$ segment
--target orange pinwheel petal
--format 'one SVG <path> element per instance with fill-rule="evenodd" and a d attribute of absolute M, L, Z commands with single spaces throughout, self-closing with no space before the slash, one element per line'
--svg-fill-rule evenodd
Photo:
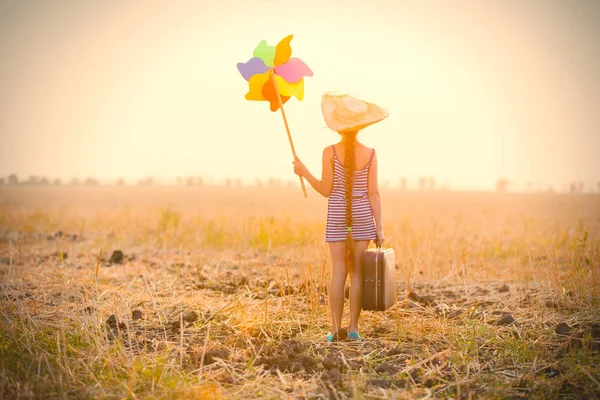
<path fill-rule="evenodd" d="M 290 58 L 292 53 L 292 49 L 291 48 L 290 43 L 294 35 L 289 35 L 283 39 L 276 45 L 274 61 L 274 66 L 278 66 L 283 64 L 287 62 Z"/>
<path fill-rule="evenodd" d="M 250 77 L 249 81 L 248 79 L 249 91 L 245 96 L 246 100 L 257 101 L 267 100 L 263 95 L 262 90 L 265 83 L 269 81 L 269 72 L 262 74 L 256 74 Z"/>
<path fill-rule="evenodd" d="M 273 112 L 277 111 L 280 107 L 279 101 L 277 99 L 275 88 L 273 85 L 273 81 L 269 81 L 263 86 L 262 91 L 262 95 L 270 104 L 270 108 Z M 280 94 L 281 98 L 281 103 L 284 104 L 289 100 L 290 96 L 285 96 Z"/>

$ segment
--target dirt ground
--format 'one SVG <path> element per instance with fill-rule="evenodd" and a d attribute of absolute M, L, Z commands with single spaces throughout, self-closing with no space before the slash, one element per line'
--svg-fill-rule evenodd
<path fill-rule="evenodd" d="M 311 192 L 306 200 L 297 188 L 59 187 L 0 187 L 0 398 L 334 398 L 600 398 L 600 196 L 386 191 L 382 193 L 387 246 L 396 250 L 397 303 L 385 312 L 363 311 L 361 321 L 362 342 L 326 343 L 325 336 L 330 329 L 327 302 L 330 257 L 323 239 L 327 201 Z"/>

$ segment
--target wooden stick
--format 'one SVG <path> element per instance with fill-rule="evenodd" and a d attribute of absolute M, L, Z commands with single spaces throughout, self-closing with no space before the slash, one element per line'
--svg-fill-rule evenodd
<path fill-rule="evenodd" d="M 294 160 L 298 160 L 293 143 L 290 130 L 288 124 L 283 105 L 277 84 L 275 78 L 275 76 L 272 69 L 269 72 L 271 81 L 272 80 L 277 98 L 279 103 L 280 108 L 283 118 L 288 137 L 291 148 L 293 154 Z M 303 192 L 305 198 L 307 198 L 307 194 L 306 190 L 302 176 L 299 176 L 300 181 Z"/>

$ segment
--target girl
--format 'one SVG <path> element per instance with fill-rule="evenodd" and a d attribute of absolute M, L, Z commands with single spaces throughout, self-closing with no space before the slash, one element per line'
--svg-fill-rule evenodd
<path fill-rule="evenodd" d="M 350 274 L 350 296 L 349 300 L 350 318 L 347 333 L 348 340 L 361 340 L 358 330 L 359 320 L 362 304 L 362 272 L 360 266 L 362 254 L 367 248 L 370 240 L 384 241 L 384 237 L 381 212 L 381 205 L 377 179 L 377 157 L 374 149 L 368 148 L 357 140 L 357 135 L 361 129 L 387 118 L 388 113 L 377 106 L 347 95 L 327 93 L 322 96 L 322 111 L 327 126 L 341 135 L 341 141 L 323 149 L 321 181 L 315 178 L 300 160 L 294 161 L 294 173 L 305 178 L 315 190 L 328 199 L 328 210 L 325 240 L 329 245 L 332 262 L 332 276 L 328 292 L 332 329 L 326 338 L 330 342 L 341 339 L 337 333 L 340 329 L 344 304 L 344 288 L 347 275 Z"/>

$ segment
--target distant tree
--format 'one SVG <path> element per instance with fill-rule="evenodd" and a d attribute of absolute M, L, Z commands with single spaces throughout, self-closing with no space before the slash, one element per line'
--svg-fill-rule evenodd
<path fill-rule="evenodd" d="M 95 186 L 99 185 L 99 181 L 97 179 L 90 177 L 89 177 L 85 180 L 84 185 L 89 186 Z"/>
<path fill-rule="evenodd" d="M 532 182 L 528 182 L 527 185 L 527 192 L 529 193 L 533 192 L 533 184 Z"/>
<path fill-rule="evenodd" d="M 151 177 L 147 177 L 149 178 L 141 179 L 138 181 L 138 185 L 143 186 L 153 186 L 154 184 L 154 179 Z"/>
<path fill-rule="evenodd" d="M 281 187 L 282 185 L 281 180 L 272 178 L 268 180 L 268 186 L 273 187 Z"/>
<path fill-rule="evenodd" d="M 407 186 L 407 179 L 405 178 L 401 178 L 400 183 L 400 189 L 404 191 L 406 191 L 408 187 Z"/>
<path fill-rule="evenodd" d="M 4 185 L 5 183 L 5 179 L 4 178 L 0 178 L 0 186 Z"/>
<path fill-rule="evenodd" d="M 419 189 L 421 190 L 425 190 L 426 186 L 427 178 L 423 177 L 419 178 Z"/>
<path fill-rule="evenodd" d="M 60 179 L 57 178 L 53 180 L 52 185 L 56 186 L 60 186 L 62 183 Z"/>
<path fill-rule="evenodd" d="M 255 181 L 255 186 L 260 187 L 264 186 L 263 185 L 263 182 L 258 178 L 256 178 Z"/>
<path fill-rule="evenodd" d="M 196 181 L 198 186 L 203 186 L 204 182 L 204 179 L 201 177 L 197 177 L 197 181 Z"/>
<path fill-rule="evenodd" d="M 125 180 L 123 178 L 119 178 L 117 181 L 117 185 L 120 186 L 124 186 L 125 184 Z"/>
<path fill-rule="evenodd" d="M 181 176 L 177 176 L 176 180 L 177 184 L 177 186 L 182 186 L 183 184 L 183 178 Z"/>
<path fill-rule="evenodd" d="M 508 187 L 509 181 L 505 179 L 498 179 L 496 183 L 496 188 L 497 192 L 504 193 L 506 192 Z"/>
<path fill-rule="evenodd" d="M 12 174 L 10 175 L 9 175 L 7 179 L 8 179 L 8 184 L 11 185 L 15 185 L 19 184 L 19 182 L 18 178 L 16 174 Z"/>
<path fill-rule="evenodd" d="M 571 182 L 571 183 L 569 186 L 569 191 L 571 194 L 582 193 L 583 193 L 583 182 Z"/>
<path fill-rule="evenodd" d="M 232 180 L 229 178 L 228 177 L 225 181 L 225 185 L 228 187 L 232 186 Z"/>
<path fill-rule="evenodd" d="M 37 176 L 31 175 L 25 183 L 29 185 L 37 185 L 39 182 L 39 178 Z"/>
<path fill-rule="evenodd" d="M 42 177 L 39 182 L 40 185 L 48 185 L 50 184 L 50 180 L 46 177 Z"/>
<path fill-rule="evenodd" d="M 185 181 L 186 186 L 194 186 L 196 182 L 194 177 L 187 177 Z"/>
<path fill-rule="evenodd" d="M 69 183 L 72 186 L 79 186 L 80 184 L 80 182 L 78 178 L 77 177 L 73 177 L 73 179 L 72 177 Z"/>
<path fill-rule="evenodd" d="M 429 183 L 429 190 L 432 190 L 432 192 L 435 188 L 435 179 L 432 177 L 430 177 L 428 181 Z"/>
<path fill-rule="evenodd" d="M 235 181 L 235 185 L 238 187 L 242 187 L 243 185 L 242 179 L 238 178 Z"/>

